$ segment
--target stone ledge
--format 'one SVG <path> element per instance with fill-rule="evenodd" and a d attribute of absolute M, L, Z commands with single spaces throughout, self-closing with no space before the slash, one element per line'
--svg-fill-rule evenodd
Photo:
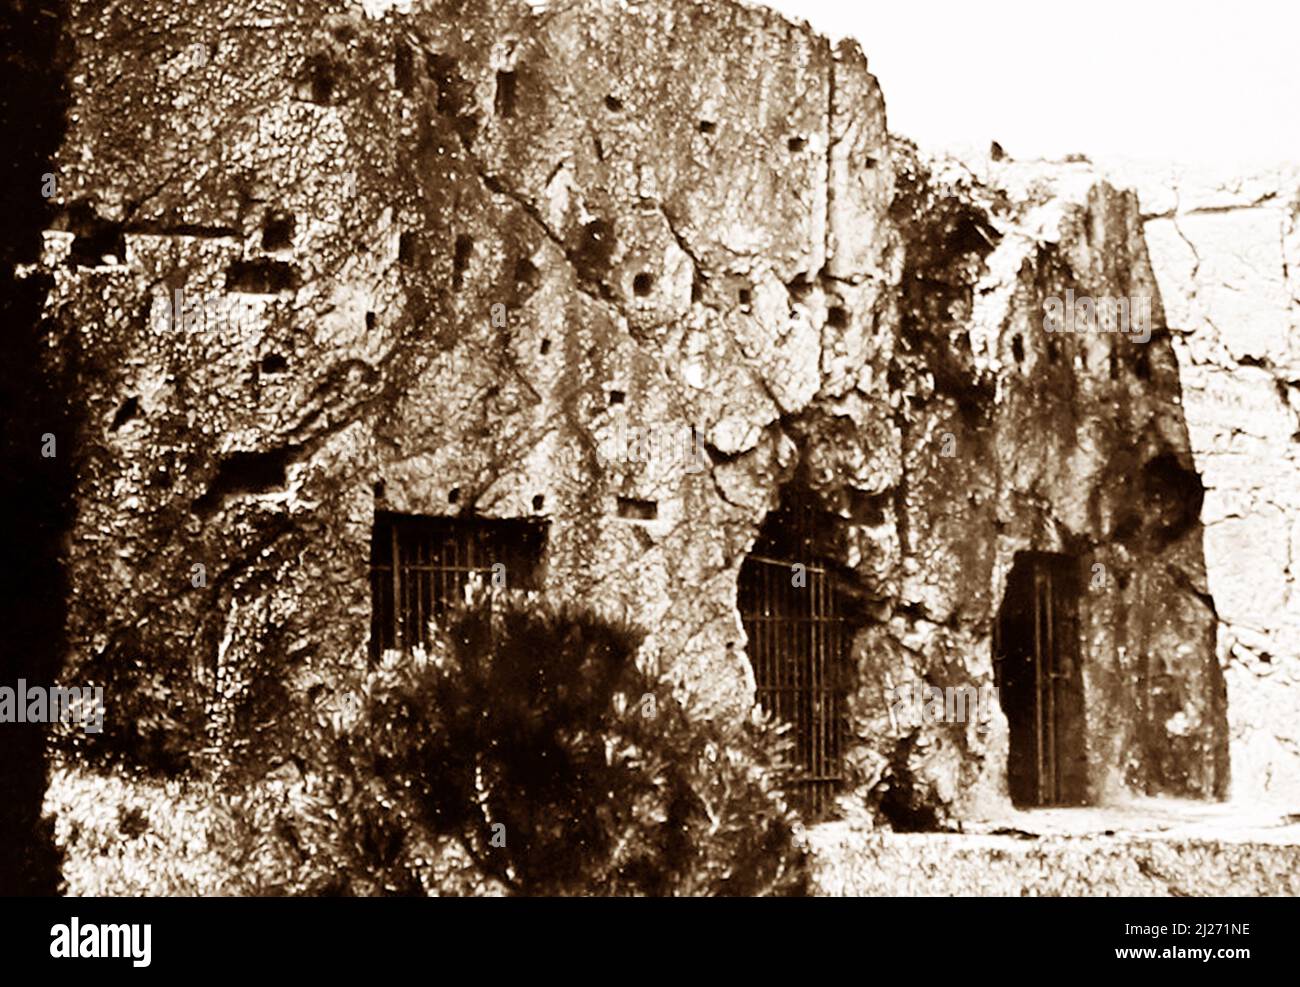
<path fill-rule="evenodd" d="M 1174 804 L 1169 806 L 1114 809 L 1066 809 L 1016 813 L 1014 819 L 985 824 L 977 834 L 869 832 L 845 822 L 826 823 L 809 830 L 816 894 L 841 896 L 1251 896 L 1300 894 L 1300 816 L 1248 813 L 1231 806 Z"/>

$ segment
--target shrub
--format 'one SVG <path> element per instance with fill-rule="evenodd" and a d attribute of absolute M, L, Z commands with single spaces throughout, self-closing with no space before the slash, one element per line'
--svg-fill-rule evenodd
<path fill-rule="evenodd" d="M 388 654 L 336 711 L 321 718 L 319 735 L 303 737 L 301 780 L 274 793 L 263 785 L 233 801 L 231 847 L 237 847 L 252 891 L 276 893 L 448 893 L 715 895 L 798 894 L 808 878 L 800 827 L 781 793 L 789 746 L 783 733 L 757 712 L 747 720 L 711 719 L 677 697 L 665 679 L 635 663 L 641 633 L 578 610 L 508 600 L 479 601 L 454 614 L 427 653 Z"/>
<path fill-rule="evenodd" d="M 161 781 L 120 771 L 108 773 L 77 765 L 54 764 L 43 808 L 53 825 L 55 841 L 63 856 L 61 893 L 76 896 L 137 896 L 218 895 L 240 890 L 239 881 L 225 853 L 227 843 L 214 815 L 215 793 L 208 785 L 175 780 Z"/>

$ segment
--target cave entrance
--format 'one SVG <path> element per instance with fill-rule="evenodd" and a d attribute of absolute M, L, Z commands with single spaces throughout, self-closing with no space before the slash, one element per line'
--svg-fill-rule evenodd
<path fill-rule="evenodd" d="M 994 667 L 1001 705 L 1009 724 L 1008 784 L 1013 802 L 1019 806 L 1076 805 L 1086 802 L 1086 775 L 1082 680 L 1079 656 L 1079 584 L 1077 560 L 1069 556 L 1049 553 L 1017 552 L 994 629 Z"/>
<path fill-rule="evenodd" d="M 752 550 L 741 567 L 738 582 L 738 607 L 748 638 L 748 654 L 754 673 L 758 703 L 776 718 L 792 725 L 796 778 L 790 794 L 792 801 L 809 821 L 827 816 L 844 778 L 843 761 L 847 732 L 847 699 L 853 635 L 857 622 L 852 619 L 853 600 L 836 574 L 835 564 L 818 552 L 815 541 L 820 513 L 810 494 L 787 494 L 779 508 L 769 513 Z"/>

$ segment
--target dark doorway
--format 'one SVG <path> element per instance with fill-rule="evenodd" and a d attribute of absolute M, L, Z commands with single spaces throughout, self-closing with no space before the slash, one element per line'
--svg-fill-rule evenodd
<path fill-rule="evenodd" d="M 1077 561 L 1066 555 L 1024 552 L 1016 554 L 994 630 L 994 665 L 1001 706 L 1009 722 L 1010 742 L 1008 780 L 1011 798 L 1016 805 L 1033 806 L 1083 804 L 1086 800 L 1087 781 L 1085 757 L 1082 679 L 1079 658 L 1079 581 Z"/>
<path fill-rule="evenodd" d="M 833 563 L 817 552 L 818 511 L 810 495 L 787 495 L 780 507 L 768 515 L 754 548 L 741 567 L 738 583 L 738 606 L 748 638 L 748 655 L 755 675 L 758 704 L 778 719 L 791 724 L 797 773 L 790 797 L 809 821 L 826 816 L 843 781 L 843 755 L 846 744 L 846 701 L 850 672 L 850 652 L 855 624 L 851 619 L 852 597 L 843 591 Z"/>

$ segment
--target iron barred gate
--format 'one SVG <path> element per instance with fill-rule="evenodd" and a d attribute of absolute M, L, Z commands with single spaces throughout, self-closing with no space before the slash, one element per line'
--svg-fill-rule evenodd
<path fill-rule="evenodd" d="M 449 608 L 463 601 L 464 587 L 477 574 L 490 586 L 495 575 L 511 588 L 534 589 L 545 540 L 545 526 L 530 521 L 475 518 L 423 517 L 377 512 L 373 530 L 370 572 L 372 598 L 371 655 L 376 658 L 387 649 L 406 649 L 428 644 L 429 621 L 441 621 Z"/>
<path fill-rule="evenodd" d="M 1000 611 L 993 627 L 993 651 L 996 683 L 1009 728 L 1008 783 L 1012 799 L 1017 805 L 1039 806 L 1080 804 L 1086 801 L 1086 769 L 1082 681 L 1078 642 L 1079 577 L 1077 561 L 1065 555 L 1022 551 L 1016 555 Z"/>
<path fill-rule="evenodd" d="M 792 796 L 808 818 L 821 818 L 828 812 L 843 781 L 849 651 L 853 631 L 842 611 L 842 601 L 826 568 L 815 563 L 786 560 L 751 554 L 741 568 L 738 588 L 741 617 L 749 639 L 748 652 L 755 676 L 758 702 L 775 717 L 793 725 L 794 757 L 799 771 Z"/>

